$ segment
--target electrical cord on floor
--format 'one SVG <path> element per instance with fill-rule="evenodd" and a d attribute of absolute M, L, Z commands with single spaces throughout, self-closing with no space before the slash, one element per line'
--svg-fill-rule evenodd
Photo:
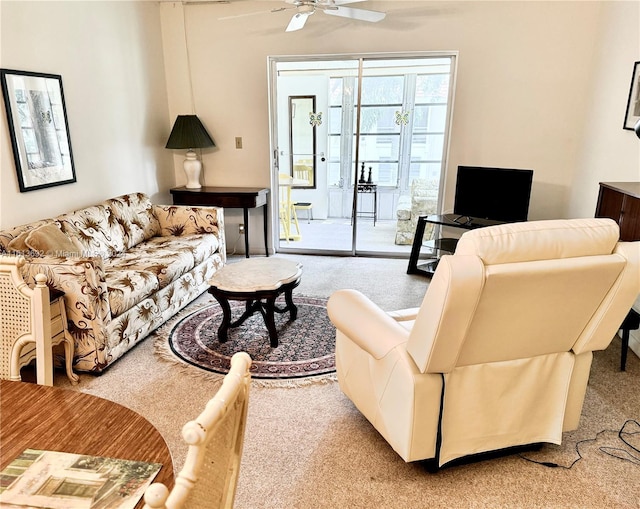
<path fill-rule="evenodd" d="M 232 256 L 236 254 L 238 243 L 241 239 L 244 239 L 244 235 L 240 234 L 237 238 L 233 245 L 233 251 L 230 253 L 228 253 L 228 256 Z"/>
<path fill-rule="evenodd" d="M 575 447 L 577 457 L 573 462 L 568 465 L 563 465 L 553 462 L 535 460 L 518 453 L 518 456 L 524 460 L 550 468 L 559 468 L 569 470 L 584 457 L 580 454 L 579 446 L 584 443 L 597 441 L 600 435 L 606 433 L 617 433 L 618 437 L 621 442 L 632 450 L 635 455 L 622 448 L 608 447 L 599 447 L 600 451 L 615 458 L 640 466 L 640 450 L 637 446 L 630 444 L 630 438 L 635 435 L 640 435 L 640 423 L 632 419 L 628 419 L 619 430 L 612 430 L 608 429 L 599 431 L 594 438 L 586 439 L 576 442 Z"/>

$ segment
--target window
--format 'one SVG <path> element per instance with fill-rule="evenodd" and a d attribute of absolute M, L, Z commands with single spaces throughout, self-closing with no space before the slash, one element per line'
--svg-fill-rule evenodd
<path fill-rule="evenodd" d="M 380 187 L 407 189 L 415 178 L 431 180 L 438 188 L 442 171 L 447 121 L 451 68 L 451 61 L 447 58 L 428 58 L 410 62 L 402 61 L 389 68 L 378 62 L 371 65 L 362 80 L 360 119 L 359 159 L 367 169 L 371 168 L 373 179 Z M 356 80 L 352 75 L 329 78 L 329 118 L 328 169 L 330 185 L 353 186 L 355 158 L 356 125 L 358 112 Z M 352 111 L 350 115 L 345 114 L 346 109 Z M 398 65 L 403 70 L 398 74 Z"/>

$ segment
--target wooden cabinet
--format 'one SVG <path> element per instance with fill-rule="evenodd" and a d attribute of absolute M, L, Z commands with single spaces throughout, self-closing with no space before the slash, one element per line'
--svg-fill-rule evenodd
<path fill-rule="evenodd" d="M 635 241 L 640 240 L 640 182 L 601 182 L 600 187 L 598 201 L 595 216 L 610 218 L 616 221 L 620 227 L 620 241 Z"/>
<path fill-rule="evenodd" d="M 595 216 L 610 218 L 616 221 L 620 227 L 620 241 L 640 241 L 640 182 L 601 182 Z M 630 331 L 640 328 L 640 320 L 638 312 L 632 308 L 621 326 L 622 334 L 622 349 L 620 369 L 624 372 L 630 339 Z M 640 303 L 640 300 L 635 303 Z"/>

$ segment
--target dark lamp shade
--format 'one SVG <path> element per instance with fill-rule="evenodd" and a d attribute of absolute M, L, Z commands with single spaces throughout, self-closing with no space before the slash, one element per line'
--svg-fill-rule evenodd
<path fill-rule="evenodd" d="M 635 124 L 634 129 L 635 132 L 639 139 L 640 137 L 640 120 L 637 120 L 639 121 Z"/>
<path fill-rule="evenodd" d="M 179 115 L 177 117 L 165 148 L 174 149 L 182 149 L 203 148 L 215 146 L 215 144 L 203 125 L 196 115 Z"/>

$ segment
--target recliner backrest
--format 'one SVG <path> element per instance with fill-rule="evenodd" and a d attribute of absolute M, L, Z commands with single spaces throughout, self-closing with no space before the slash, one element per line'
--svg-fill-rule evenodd
<path fill-rule="evenodd" d="M 577 352 L 606 348 L 633 301 L 638 287 L 637 259 L 640 243 L 633 249 L 617 243 L 619 232 L 617 224 L 609 219 L 582 219 L 516 223 L 466 232 L 460 240 L 455 254 L 442 258 L 426 294 L 406 348 L 422 372 L 448 372 L 457 366 L 505 361 L 573 350 Z M 627 258 L 635 258 L 635 263 L 627 264 Z"/>

